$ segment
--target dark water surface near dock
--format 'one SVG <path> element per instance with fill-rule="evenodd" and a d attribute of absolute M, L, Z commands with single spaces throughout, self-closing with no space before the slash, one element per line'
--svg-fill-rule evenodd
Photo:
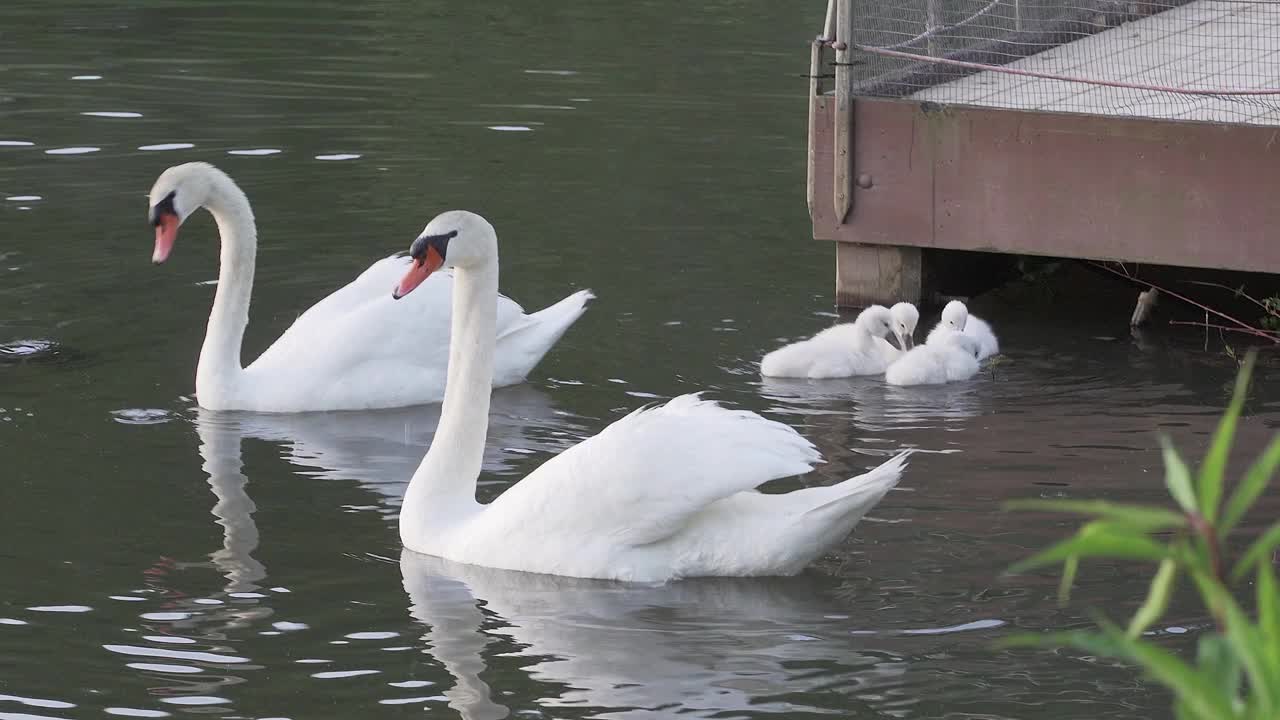
<path fill-rule="evenodd" d="M 1168 716 L 1168 699 L 1127 668 L 1070 652 L 993 651 L 990 644 L 1013 631 L 1083 627 L 1089 606 L 1120 616 L 1139 602 L 1147 574 L 1122 565 L 1086 566 L 1072 607 L 1056 608 L 1052 574 L 1001 578 L 1004 567 L 1070 531 L 1061 518 L 1003 514 L 1009 498 L 1062 497 L 1164 502 L 1155 431 L 1168 432 L 1194 458 L 1203 450 L 1235 371 L 1220 349 L 1158 331 L 1131 337 L 1126 306 L 1097 322 L 1065 310 L 990 315 L 1008 351 L 1004 363 L 971 382 L 929 389 L 888 388 L 877 378 L 829 382 L 761 382 L 754 364 L 766 350 L 830 324 L 832 248 L 811 241 L 803 199 L 805 43 L 821 23 L 822 3 L 365 2 L 95 3 L 10 0 L 0 5 L 0 641 L 0 719 L 200 716 L 224 718 L 547 717 L 1151 718 Z M 431 435 L 439 408 L 269 417 L 193 410 L 192 378 L 217 273 L 216 229 L 204 213 L 188 222 L 168 265 L 153 268 L 145 193 L 165 166 L 199 158 L 228 170 L 255 203 L 261 243 L 246 357 L 263 350 L 302 310 L 382 256 L 404 248 L 437 211 L 460 206 L 486 214 L 501 235 L 503 290 L 533 310 L 585 286 L 600 297 L 524 385 L 497 392 L 481 494 L 490 499 L 552 454 L 644 403 L 695 390 L 795 425 L 828 459 L 814 474 L 776 486 L 838 482 L 906 447 L 920 448 L 904 481 L 843 544 L 799 578 L 699 581 L 643 588 L 495 572 L 401 555 L 394 520 L 401 494 Z M 1238 458 L 1255 453 L 1280 420 L 1273 368 L 1261 368 Z M 1185 647 L 1204 621 L 1185 603 L 1158 631 Z M 1280 513 L 1274 493 L 1249 521 L 1254 530 Z"/>

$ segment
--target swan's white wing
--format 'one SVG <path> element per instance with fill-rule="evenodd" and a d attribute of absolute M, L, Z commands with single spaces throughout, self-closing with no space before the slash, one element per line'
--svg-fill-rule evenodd
<path fill-rule="evenodd" d="M 305 311 L 250 367 L 256 370 L 287 370 L 293 372 L 309 368 L 338 372 L 356 365 L 386 362 L 392 367 L 426 367 L 443 369 L 447 357 L 453 277 L 450 271 L 435 272 L 413 292 L 398 301 L 392 297 L 392 290 L 408 268 L 411 261 L 407 256 L 391 256 L 376 262 L 350 283 L 334 292 Z M 523 308 L 505 296 L 499 296 L 497 326 L 499 334 L 522 320 Z"/>
<path fill-rule="evenodd" d="M 774 479 L 806 473 L 821 459 L 815 447 L 791 428 L 751 412 L 723 408 L 694 394 L 676 397 L 664 405 L 638 410 L 608 426 L 604 431 L 552 458 L 493 502 L 484 515 L 499 526 L 508 525 L 521 536 L 563 537 L 567 532 L 596 542 L 605 537 L 617 544 L 635 546 L 656 542 L 677 533 L 711 503 Z"/>

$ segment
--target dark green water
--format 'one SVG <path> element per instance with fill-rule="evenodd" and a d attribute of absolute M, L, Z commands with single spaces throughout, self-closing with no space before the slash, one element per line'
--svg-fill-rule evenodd
<path fill-rule="evenodd" d="M 805 43 L 821 23 L 822 3 L 365 2 L 89 3 L 7 0 L 0 12 L 0 199 L 0 374 L 0 720 L 201 715 L 224 718 L 555 717 L 1149 718 L 1167 716 L 1167 699 L 1126 668 L 1066 653 L 992 651 L 989 644 L 1012 630 L 1077 627 L 1090 604 L 1119 615 L 1139 601 L 1145 574 L 1111 565 L 1086 569 L 1074 607 L 1056 609 L 1052 576 L 1000 578 L 1006 565 L 1069 531 L 1058 519 L 1004 515 L 1001 501 L 1032 496 L 1162 500 L 1154 430 L 1167 431 L 1193 454 L 1202 450 L 1234 369 L 1218 351 L 1164 336 L 1130 338 L 1127 307 L 1094 322 L 1074 314 L 994 313 L 1009 361 L 973 382 L 918 391 L 889 390 L 878 380 L 761 384 L 754 364 L 766 349 L 829 324 L 832 249 L 809 240 L 803 195 Z M 491 498 L 553 453 L 648 400 L 698 389 L 796 425 L 829 460 L 803 483 L 830 483 L 861 471 L 902 446 L 922 447 L 903 483 L 842 546 L 797 579 L 701 581 L 645 589 L 497 573 L 401 555 L 394 523 L 400 493 L 429 440 L 439 408 L 270 418 L 197 412 L 188 397 L 216 273 L 216 231 L 203 213 L 189 223 L 169 264 L 152 268 L 145 191 L 167 165 L 208 159 L 236 177 L 255 205 L 262 242 L 246 353 L 257 354 L 304 309 L 378 258 L 404 247 L 437 211 L 460 206 L 486 214 L 502 236 L 504 290 L 533 310 L 583 286 L 601 296 L 525 385 L 497 393 L 481 494 Z M 1242 431 L 1241 452 L 1254 453 L 1280 420 L 1272 369 L 1265 369 Z M 1170 641 L 1195 634 L 1200 618 L 1175 611 Z M 16 359 L 16 340 L 55 344 Z M 1255 527 L 1280 511 L 1273 495 L 1254 518 Z"/>

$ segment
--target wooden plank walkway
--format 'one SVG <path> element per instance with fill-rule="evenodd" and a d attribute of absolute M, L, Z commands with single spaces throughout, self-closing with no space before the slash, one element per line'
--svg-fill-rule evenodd
<path fill-rule="evenodd" d="M 1280 0 L 1197 0 L 1191 3 L 1093 35 L 1008 64 L 1008 68 L 1059 75 L 1185 89 L 1280 89 Z M 1156 91 L 1101 86 L 986 71 L 915 93 L 913 99 L 940 103 L 1027 110 L 1280 126 L 1280 95 L 1236 96 L 1198 96 Z"/>

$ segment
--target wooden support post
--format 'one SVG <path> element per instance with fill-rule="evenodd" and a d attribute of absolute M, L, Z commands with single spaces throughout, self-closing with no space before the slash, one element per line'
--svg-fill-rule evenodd
<path fill-rule="evenodd" d="M 853 180 L 852 166 L 853 118 L 852 77 L 850 64 L 852 55 L 853 30 L 852 0 L 836 0 L 835 85 L 835 118 L 833 163 L 834 167 L 833 192 L 834 213 L 837 223 L 843 224 L 853 206 L 852 184 Z"/>
<path fill-rule="evenodd" d="M 826 113 L 821 81 L 824 47 L 833 40 L 835 17 L 835 0 L 828 0 L 826 15 L 823 27 L 823 33 L 811 43 L 809 96 L 808 101 L 808 133 L 807 156 L 806 201 L 810 216 L 814 218 L 816 197 L 817 150 L 818 120 L 820 113 Z"/>
<path fill-rule="evenodd" d="M 821 39 L 816 39 L 812 42 L 810 64 L 810 78 L 808 104 L 807 172 L 806 177 L 806 201 L 810 216 L 814 217 L 817 162 L 817 131 L 818 105 L 821 98 L 819 77 L 821 69 L 822 45 Z"/>
<path fill-rule="evenodd" d="M 838 242 L 836 262 L 836 303 L 838 307 L 859 308 L 874 304 L 890 305 L 902 301 L 920 304 L 922 297 L 922 250 L 916 247 L 873 245 Z"/>

